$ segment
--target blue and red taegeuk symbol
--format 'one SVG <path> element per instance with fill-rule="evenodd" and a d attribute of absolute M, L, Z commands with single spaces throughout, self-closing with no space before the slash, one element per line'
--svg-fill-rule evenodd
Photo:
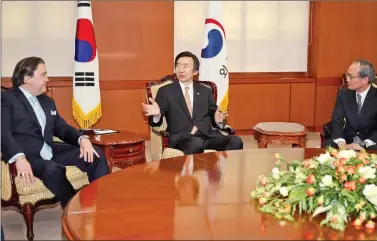
<path fill-rule="evenodd" d="M 211 29 L 208 33 L 208 44 L 203 50 L 202 48 L 201 57 L 204 58 L 212 58 L 218 55 L 221 51 L 223 47 L 224 42 L 223 37 L 221 33 L 218 29 L 214 28 L 215 29 Z M 216 20 L 211 18 L 207 18 L 205 22 L 205 25 L 210 24 L 214 24 L 218 26 L 223 32 L 224 37 L 225 39 L 225 31 L 221 23 Z"/>
<path fill-rule="evenodd" d="M 75 61 L 80 62 L 91 62 L 96 56 L 96 44 L 94 30 L 92 23 L 89 19 L 87 19 L 81 18 L 77 20 L 76 36 L 75 43 Z"/>

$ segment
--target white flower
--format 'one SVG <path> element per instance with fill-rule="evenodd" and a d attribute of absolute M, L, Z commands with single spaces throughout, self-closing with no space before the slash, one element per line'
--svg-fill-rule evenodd
<path fill-rule="evenodd" d="M 288 189 L 285 187 L 281 187 L 279 190 L 280 194 L 285 197 L 288 196 Z"/>
<path fill-rule="evenodd" d="M 320 185 L 322 187 L 328 187 L 332 186 L 333 182 L 332 177 L 331 175 L 325 175 L 322 179 Z"/>
<path fill-rule="evenodd" d="M 356 157 L 357 154 L 356 153 L 354 150 L 341 150 L 340 152 L 339 150 L 338 157 L 341 158 L 345 158 L 347 160 L 353 157 L 353 158 Z"/>
<path fill-rule="evenodd" d="M 363 193 L 367 200 L 371 202 L 373 205 L 377 206 L 377 186 L 374 184 L 369 184 L 364 187 Z"/>
<path fill-rule="evenodd" d="M 365 178 L 366 179 L 373 179 L 377 176 L 375 175 L 376 169 L 369 166 L 364 166 L 366 167 L 360 167 L 359 172 L 361 177 Z"/>
<path fill-rule="evenodd" d="M 326 154 L 321 154 L 320 156 L 316 158 L 320 164 L 324 164 L 325 162 L 329 161 L 331 157 L 329 152 L 324 153 Z"/>
<path fill-rule="evenodd" d="M 272 169 L 272 175 L 274 179 L 279 179 L 280 178 L 279 173 L 279 169 L 276 167 Z"/>

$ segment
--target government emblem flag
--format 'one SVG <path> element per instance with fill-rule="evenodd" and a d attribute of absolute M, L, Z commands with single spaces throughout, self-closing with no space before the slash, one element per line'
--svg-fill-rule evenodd
<path fill-rule="evenodd" d="M 229 76 L 227 66 L 227 57 L 226 36 L 222 16 L 222 1 L 208 1 L 208 7 L 204 30 L 204 40 L 201 55 L 201 61 L 199 73 L 200 80 L 207 80 L 216 83 L 218 91 L 217 104 L 222 112 L 226 111 L 228 106 L 228 98 Z"/>
<path fill-rule="evenodd" d="M 91 2 L 87 0 L 79 0 L 77 3 L 77 18 L 75 44 L 75 52 L 74 57 L 75 61 L 73 83 L 73 98 L 72 103 L 73 117 L 81 128 L 90 128 L 102 117 L 99 78 L 99 68 L 98 55 L 92 18 Z"/>

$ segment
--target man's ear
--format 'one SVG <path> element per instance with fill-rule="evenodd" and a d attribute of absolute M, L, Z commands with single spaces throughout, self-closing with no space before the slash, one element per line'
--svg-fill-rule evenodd
<path fill-rule="evenodd" d="M 195 76 L 199 74 L 199 73 L 200 72 L 195 70 L 193 74 Z"/>
<path fill-rule="evenodd" d="M 25 84 L 30 83 L 31 79 L 31 77 L 29 76 L 25 76 L 24 78 L 24 82 Z"/>

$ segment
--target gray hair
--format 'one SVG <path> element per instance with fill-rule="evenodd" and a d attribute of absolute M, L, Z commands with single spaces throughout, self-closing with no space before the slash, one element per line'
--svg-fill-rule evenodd
<path fill-rule="evenodd" d="M 360 67 L 359 76 L 365 78 L 363 77 L 368 77 L 368 81 L 370 85 L 371 84 L 375 82 L 376 76 L 372 63 L 366 60 L 355 60 L 354 63 L 356 63 L 360 65 Z"/>

